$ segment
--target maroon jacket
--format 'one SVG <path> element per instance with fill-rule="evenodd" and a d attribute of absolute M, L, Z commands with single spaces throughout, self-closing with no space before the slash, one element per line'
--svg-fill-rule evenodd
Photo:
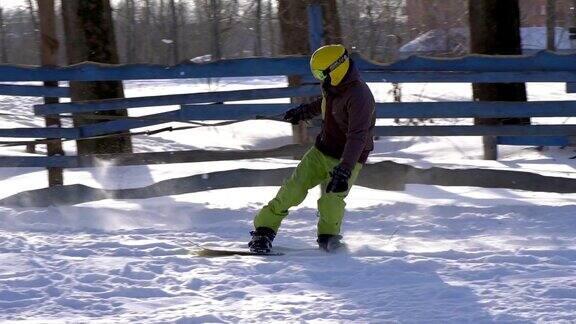
<path fill-rule="evenodd" d="M 327 155 L 341 160 L 341 166 L 351 171 L 356 163 L 365 163 L 369 153 L 374 148 L 373 137 L 373 132 L 375 124 L 375 100 L 369 88 L 361 78 L 357 69 L 351 60 L 350 68 L 343 80 L 336 86 L 323 86 L 323 97 L 303 107 L 305 115 L 310 117 L 322 114 L 322 101 L 325 101 L 324 121 L 321 132 L 317 137 L 315 145 L 320 151 Z"/>

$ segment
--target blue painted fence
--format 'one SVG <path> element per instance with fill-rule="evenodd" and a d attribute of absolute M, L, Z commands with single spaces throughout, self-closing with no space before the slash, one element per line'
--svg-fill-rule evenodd
<path fill-rule="evenodd" d="M 318 96 L 321 92 L 317 84 L 305 84 L 298 87 L 229 91 L 175 95 L 36 105 L 34 111 L 36 115 L 41 116 L 156 106 L 178 105 L 181 109 L 137 118 L 129 118 L 98 123 L 75 128 L 48 128 L 0 129 L 0 137 L 79 139 L 176 121 L 205 120 L 243 120 L 278 115 L 291 106 L 287 104 L 221 104 L 230 101 Z M 440 59 L 413 57 L 388 65 L 372 63 L 356 55 L 354 59 L 365 80 L 375 82 L 484 82 L 497 83 L 538 81 L 553 82 L 576 82 L 576 55 L 559 55 L 547 52 L 542 52 L 532 56 L 521 57 L 477 55 L 451 59 Z M 287 57 L 283 58 L 253 58 L 229 60 L 200 64 L 188 63 L 170 67 L 154 65 L 121 65 L 117 66 L 89 63 L 68 67 L 33 67 L 0 65 L 0 82 L 34 81 L 85 81 L 192 78 L 245 77 L 283 75 L 301 75 L 305 82 L 312 81 L 309 75 L 308 57 Z M 461 118 L 568 117 L 576 116 L 576 101 L 548 101 L 544 102 L 438 102 L 416 103 L 377 103 L 377 118 Z M 576 135 L 576 127 L 569 125 L 536 125 L 532 126 L 389 126 L 376 128 L 376 134 L 382 136 L 525 136 L 523 137 L 499 137 L 499 144 L 524 145 L 565 145 L 573 143 L 571 137 Z M 0 85 L 0 94 L 64 97 L 69 96 L 69 88 L 52 88 L 36 86 Z"/>

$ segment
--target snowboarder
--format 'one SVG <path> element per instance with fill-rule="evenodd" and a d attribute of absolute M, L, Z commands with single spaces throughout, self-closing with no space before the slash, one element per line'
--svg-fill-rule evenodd
<path fill-rule="evenodd" d="M 253 253 L 267 253 L 271 251 L 273 241 L 282 221 L 288 214 L 288 209 L 301 203 L 307 195 L 308 190 L 320 184 L 326 185 L 318 202 L 319 219 L 317 227 L 317 242 L 320 248 L 329 252 L 342 246 L 340 233 L 345 204 L 344 200 L 357 177 L 373 146 L 373 130 L 375 123 L 375 102 L 372 94 L 365 82 L 360 79 L 359 73 L 344 46 L 338 44 L 323 46 L 314 52 L 310 61 L 312 75 L 322 83 L 322 97 L 315 101 L 287 110 L 283 119 L 297 125 L 301 121 L 310 119 L 321 114 L 323 119 L 323 125 L 314 145 L 304 156 L 292 175 L 284 183 L 276 195 L 256 216 L 254 220 L 255 230 L 251 232 L 252 238 L 248 245 Z"/>

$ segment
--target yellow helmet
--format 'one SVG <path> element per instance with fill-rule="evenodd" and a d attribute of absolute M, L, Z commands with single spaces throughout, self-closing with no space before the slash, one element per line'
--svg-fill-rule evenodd
<path fill-rule="evenodd" d="M 319 80 L 322 81 L 328 80 L 332 86 L 338 85 L 342 80 L 346 74 L 350 66 L 350 61 L 348 53 L 345 47 L 339 44 L 327 45 L 316 50 L 312 55 L 310 61 L 310 65 L 311 71 L 314 77 Z"/>

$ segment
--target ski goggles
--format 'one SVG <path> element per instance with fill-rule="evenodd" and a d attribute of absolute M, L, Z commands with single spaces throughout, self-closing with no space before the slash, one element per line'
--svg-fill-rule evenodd
<path fill-rule="evenodd" d="M 325 75 L 324 70 L 320 70 L 314 69 L 312 71 L 313 76 L 318 80 L 323 81 L 325 80 L 328 74 L 326 74 Z"/>
<path fill-rule="evenodd" d="M 334 62 L 327 67 L 327 68 L 323 70 L 315 69 L 311 70 L 312 73 L 314 77 L 315 78 L 321 81 L 323 81 L 328 77 L 330 73 L 336 69 L 347 60 L 350 58 L 346 49 L 343 54 Z"/>

